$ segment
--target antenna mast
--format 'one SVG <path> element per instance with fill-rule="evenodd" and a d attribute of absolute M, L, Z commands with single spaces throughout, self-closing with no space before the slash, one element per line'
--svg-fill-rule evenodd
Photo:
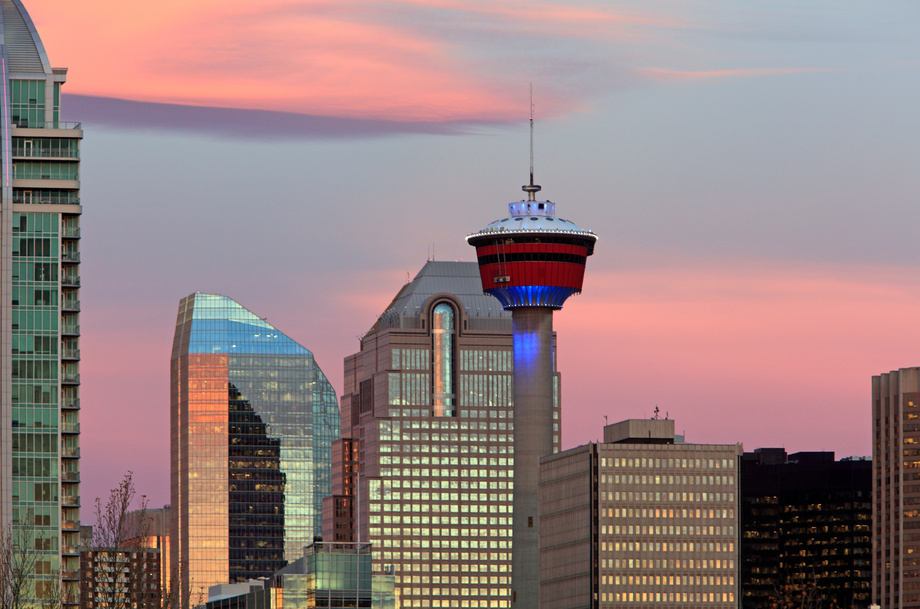
<path fill-rule="evenodd" d="M 529 184 L 522 187 L 522 190 L 528 194 L 528 201 L 535 201 L 535 193 L 541 190 L 540 186 L 534 184 L 534 168 L 533 170 L 534 160 L 533 133 L 533 117 L 534 113 L 533 94 L 533 87 L 531 82 L 530 84 L 530 162 L 530 180 Z"/>

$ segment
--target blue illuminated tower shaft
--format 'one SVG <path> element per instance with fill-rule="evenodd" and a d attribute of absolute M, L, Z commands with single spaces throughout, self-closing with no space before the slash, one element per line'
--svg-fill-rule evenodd
<path fill-rule="evenodd" d="M 538 491 L 540 458 L 553 453 L 553 401 L 554 392 L 552 307 L 523 307 L 512 309 L 513 329 L 514 376 L 513 394 L 514 448 L 514 467 L 512 551 L 512 607 L 524 609 L 538 609 L 538 592 L 537 579 L 539 559 L 538 544 Z"/>

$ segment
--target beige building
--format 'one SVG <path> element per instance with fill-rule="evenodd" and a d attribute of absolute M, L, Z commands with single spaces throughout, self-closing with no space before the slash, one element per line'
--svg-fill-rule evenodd
<path fill-rule="evenodd" d="M 906 368 L 872 377 L 873 455 L 873 527 L 872 602 L 888 609 L 896 609 L 920 607 L 920 367 Z"/>
<path fill-rule="evenodd" d="M 674 433 L 674 420 L 627 420 L 604 428 L 604 443 L 586 445 L 541 459 L 540 503 L 540 609 L 679 607 L 737 608 L 738 568 L 738 464 L 743 448 L 739 445 L 684 444 Z"/>
<path fill-rule="evenodd" d="M 342 435 L 355 443 L 355 450 L 335 450 L 332 470 L 345 478 L 332 484 L 339 494 L 324 505 L 343 514 L 327 514 L 325 537 L 339 541 L 341 535 L 355 534 L 355 542 L 372 543 L 375 570 L 394 573 L 402 607 L 496 609 L 511 607 L 511 582 L 513 463 L 512 318 L 493 297 L 483 294 L 476 263 L 429 261 L 411 282 L 403 286 L 360 343 L 360 351 L 345 359 L 345 388 L 341 403 Z M 558 373 L 554 373 L 553 447 L 559 443 Z M 335 528 L 348 517 L 351 497 L 359 508 L 353 534 L 347 526 Z"/>

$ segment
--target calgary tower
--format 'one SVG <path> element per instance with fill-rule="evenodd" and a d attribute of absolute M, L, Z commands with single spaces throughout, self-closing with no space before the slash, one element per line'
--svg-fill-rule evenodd
<path fill-rule="evenodd" d="M 513 375 L 514 467 L 513 471 L 512 606 L 524 609 L 538 609 L 538 499 L 539 459 L 553 452 L 553 311 L 561 309 L 567 297 L 581 292 L 587 256 L 592 255 L 597 236 L 567 220 L 555 217 L 555 202 L 534 200 L 541 187 L 533 183 L 533 119 L 531 115 L 531 160 L 530 183 L 522 187 L 527 194 L 527 200 L 508 204 L 509 217 L 494 221 L 465 239 L 476 248 L 483 290 L 497 298 L 505 309 L 512 312 L 514 370 Z"/>

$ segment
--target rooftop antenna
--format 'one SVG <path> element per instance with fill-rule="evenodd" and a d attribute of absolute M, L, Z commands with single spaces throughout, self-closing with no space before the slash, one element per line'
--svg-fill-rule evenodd
<path fill-rule="evenodd" d="M 533 148 L 533 117 L 534 113 L 533 94 L 533 87 L 531 82 L 530 85 L 530 163 L 530 181 L 528 185 L 524 185 L 521 189 L 528 194 L 528 201 L 532 202 L 535 201 L 535 194 L 541 190 L 541 186 L 534 184 L 534 178 L 533 161 L 534 157 Z"/>

